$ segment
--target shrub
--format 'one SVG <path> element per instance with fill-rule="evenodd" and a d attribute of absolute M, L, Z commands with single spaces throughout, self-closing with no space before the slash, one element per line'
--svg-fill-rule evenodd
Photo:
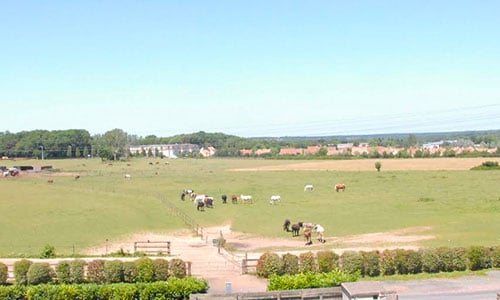
<path fill-rule="evenodd" d="M 83 283 L 85 280 L 85 268 L 86 262 L 82 260 L 73 260 L 69 262 L 70 270 L 70 279 L 71 283 L 77 283 L 75 284 Z"/>
<path fill-rule="evenodd" d="M 304 289 L 315 288 L 323 288 L 337 286 L 344 282 L 353 282 L 358 280 L 360 274 L 350 274 L 337 270 L 326 273 L 320 273 L 316 274 L 312 273 L 303 273 L 292 275 L 286 275 L 280 276 L 274 274 L 270 276 L 267 289 L 268 291 L 281 290 Z"/>
<path fill-rule="evenodd" d="M 96 259 L 98 260 L 93 260 L 88 263 L 87 268 L 87 281 L 91 283 L 102 284 L 106 281 L 106 279 L 104 271 L 104 266 L 105 262 L 104 260 Z"/>
<path fill-rule="evenodd" d="M 155 281 L 165 281 L 168 279 L 169 275 L 169 264 L 168 260 L 164 259 L 156 259 L 153 261 L 154 267 L 154 271 Z"/>
<path fill-rule="evenodd" d="M 468 267 L 472 271 L 484 269 L 488 267 L 489 265 L 488 252 L 487 248 L 480 246 L 472 246 L 467 249 Z"/>
<path fill-rule="evenodd" d="M 380 273 L 383 275 L 392 275 L 396 274 L 396 264 L 395 251 L 391 250 L 384 250 L 381 255 L 379 265 L 380 263 Z"/>
<path fill-rule="evenodd" d="M 106 283 L 115 283 L 124 282 L 123 265 L 122 261 L 118 260 L 108 260 L 110 261 L 105 261 L 104 266 L 104 274 Z"/>
<path fill-rule="evenodd" d="M 28 260 L 24 259 L 17 261 L 14 264 L 13 268 L 16 284 L 21 285 L 26 285 L 28 284 L 28 280 L 27 275 L 30 265 L 31 266 L 32 262 Z"/>
<path fill-rule="evenodd" d="M 8 276 L 8 268 L 6 264 L 0 263 L 0 285 L 2 285 L 6 284 Z"/>
<path fill-rule="evenodd" d="M 52 269 L 49 264 L 50 263 L 45 263 L 38 262 L 31 264 L 29 268 L 27 273 L 28 285 L 36 285 L 51 282 L 53 277 L 54 277 L 54 273 Z"/>
<path fill-rule="evenodd" d="M 363 268 L 363 258 L 361 254 L 357 252 L 352 251 L 348 251 L 341 254 L 340 258 L 340 262 L 341 270 L 345 272 L 353 274 L 356 273 L 362 274 Z"/>
<path fill-rule="evenodd" d="M 305 273 L 309 272 L 314 273 L 318 272 L 318 267 L 314 253 L 310 252 L 305 252 L 307 253 L 302 253 L 299 255 L 300 267 L 300 271 L 301 273 Z"/>
<path fill-rule="evenodd" d="M 153 262 L 150 258 L 146 257 L 145 257 L 135 260 L 136 264 L 138 273 L 136 281 L 139 282 L 153 282 L 154 280 L 154 266 Z"/>
<path fill-rule="evenodd" d="M 55 258 L 56 256 L 55 247 L 48 244 L 46 245 L 45 245 L 43 249 L 42 249 L 40 254 L 40 258 L 44 259 L 47 258 Z"/>
<path fill-rule="evenodd" d="M 441 262 L 441 271 L 449 272 L 456 271 L 464 271 L 467 267 L 467 259 L 466 252 L 464 248 L 458 248 L 440 247 L 436 250 Z"/>
<path fill-rule="evenodd" d="M 439 256 L 437 249 L 431 248 L 427 249 L 424 249 L 421 254 L 422 268 L 423 271 L 429 273 L 435 273 L 439 272 L 444 269 L 443 268 L 443 264 L 440 257 Z"/>
<path fill-rule="evenodd" d="M 398 274 L 413 274 L 420 273 L 422 269 L 422 264 L 421 259 L 419 253 L 412 250 L 396 249 L 395 252 L 395 264 L 396 270 Z"/>
<path fill-rule="evenodd" d="M 132 261 L 124 261 L 123 264 L 124 282 L 129 283 L 131 283 L 136 282 L 138 274 L 136 263 Z"/>
<path fill-rule="evenodd" d="M 66 284 L 71 283 L 70 272 L 70 267 L 69 262 L 65 261 L 61 261 L 56 265 L 55 269 L 57 281 L 59 283 L 64 283 Z"/>
<path fill-rule="evenodd" d="M 316 253 L 318 264 L 318 268 L 319 272 L 329 272 L 338 268 L 339 255 L 337 254 L 332 251 L 320 251 Z"/>
<path fill-rule="evenodd" d="M 175 258 L 171 260 L 170 259 L 169 265 L 170 271 L 170 275 L 177 278 L 183 278 L 187 276 L 186 263 L 181 259 Z"/>
<path fill-rule="evenodd" d="M 281 275 L 283 270 L 282 265 L 282 261 L 276 253 L 266 252 L 261 255 L 257 263 L 256 272 L 258 277 L 269 278 L 269 276 L 273 274 L 277 275 Z"/>
<path fill-rule="evenodd" d="M 290 253 L 287 253 L 282 256 L 282 268 L 283 274 L 293 275 L 299 273 L 299 260 L 298 256 Z"/>
<path fill-rule="evenodd" d="M 500 268 L 500 246 L 495 246 L 491 248 L 491 263 L 493 268 Z"/>
<path fill-rule="evenodd" d="M 361 252 L 362 257 L 363 261 L 363 269 L 362 267 L 363 272 L 362 275 L 364 276 L 368 276 L 372 277 L 381 275 L 380 274 L 380 253 L 377 251 L 372 251 L 368 252 Z"/>

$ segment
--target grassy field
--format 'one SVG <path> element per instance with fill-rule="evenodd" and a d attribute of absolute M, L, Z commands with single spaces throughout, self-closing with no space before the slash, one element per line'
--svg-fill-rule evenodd
<path fill-rule="evenodd" d="M 143 159 L 110 163 L 93 160 L 67 160 L 43 161 L 55 167 L 55 172 L 42 175 L 0 179 L 0 256 L 36 255 L 46 243 L 55 246 L 58 253 L 69 255 L 87 247 L 128 234 L 144 231 L 166 232 L 186 227 L 181 220 L 172 215 L 157 196 L 162 195 L 203 226 L 210 226 L 231 223 L 233 230 L 269 237 L 289 236 L 280 229 L 284 219 L 321 223 L 327 230 L 327 235 L 344 236 L 424 226 L 431 228 L 426 234 L 435 235 L 434 239 L 422 242 L 422 246 L 500 245 L 500 172 L 457 170 L 449 171 L 429 170 L 383 171 L 373 171 L 299 170 L 286 170 L 286 165 L 297 165 L 298 161 L 281 161 L 222 159 L 151 160 Z M 198 192 L 214 196 L 216 200 L 214 209 L 198 212 L 191 201 L 181 202 L 180 193 L 185 188 L 191 188 Z M 254 204 L 221 205 L 220 194 L 252 194 Z M 268 199 L 274 194 L 282 195 L 280 205 L 271 206 Z M 347 185 L 346 192 L 335 193 L 333 186 L 340 181 Z M 280 170 L 264 171 L 244 170 L 270 166 L 280 166 Z M 41 161 L 8 161 L 10 165 L 37 164 Z M 311 192 L 303 192 L 304 184 L 313 184 L 316 188 Z M 132 175 L 130 180 L 123 178 L 126 173 Z M 74 174 L 81 174 L 79 181 L 74 179 Z"/>

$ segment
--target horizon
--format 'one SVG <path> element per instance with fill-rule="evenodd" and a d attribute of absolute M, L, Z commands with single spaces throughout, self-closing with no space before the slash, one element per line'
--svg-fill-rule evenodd
<path fill-rule="evenodd" d="M 480 4 L 449 0 L 425 3 L 413 0 L 400 2 L 363 1 L 359 2 L 323 1 L 304 3 L 297 1 L 255 1 L 248 3 L 224 0 L 215 2 L 189 1 L 180 2 L 88 1 L 84 4 L 57 0 L 44 3 L 29 1 L 4 3 L 1 13 L 0 34 L 4 46 L 0 48 L 0 100 L 3 104 L 0 131 L 63 130 L 67 128 L 84 128 L 94 135 L 118 128 L 137 136 L 155 135 L 162 137 L 200 132 L 217 132 L 243 137 L 327 136 L 496 130 L 500 123 L 500 40 L 495 38 L 499 24 L 500 2 L 486 0 Z"/>

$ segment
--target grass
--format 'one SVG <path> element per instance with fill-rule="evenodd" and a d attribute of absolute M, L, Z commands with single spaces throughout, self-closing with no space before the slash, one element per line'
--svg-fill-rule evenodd
<path fill-rule="evenodd" d="M 73 176 L 57 176 L 51 173 L 43 177 L 0 178 L 0 242 L 0 256 L 35 255 L 47 244 L 54 245 L 58 254 L 71 254 L 84 248 L 140 231 L 168 232 L 186 227 L 181 220 L 172 215 L 157 197 L 161 194 L 204 227 L 231 223 L 233 230 L 269 237 L 290 237 L 280 229 L 284 219 L 321 223 L 326 229 L 326 236 L 344 236 L 426 226 L 431 228 L 426 234 L 435 235 L 434 239 L 420 242 L 424 246 L 500 245 L 500 184 L 500 172 L 456 171 L 351 171 L 233 171 L 239 169 L 270 165 L 295 164 L 299 161 L 273 161 L 246 159 L 188 159 L 168 160 L 140 159 L 109 164 L 96 159 L 86 160 L 65 160 L 43 161 L 64 173 L 78 173 L 82 177 L 76 181 Z M 197 212 L 192 201 L 180 201 L 180 192 L 186 188 L 191 188 L 198 192 L 214 196 L 216 200 L 215 209 L 206 209 L 204 213 Z M 221 205 L 220 194 L 252 194 L 254 204 Z M 269 205 L 269 197 L 275 194 L 281 195 L 281 204 L 273 206 Z M 347 187 L 345 192 L 335 192 L 334 185 L 343 181 Z M 303 192 L 304 184 L 315 184 L 314 192 Z M 10 164 L 36 164 L 40 161 L 10 162 Z M 124 179 L 125 173 L 131 174 L 131 180 Z M 52 178 L 55 183 L 47 184 L 47 178 Z"/>
<path fill-rule="evenodd" d="M 489 271 L 490 272 L 494 270 L 500 270 L 498 269 L 483 269 L 485 270 L 472 271 L 468 270 L 464 271 L 444 272 L 434 273 L 420 273 L 416 274 L 394 275 L 387 276 L 367 277 L 363 277 L 362 281 L 402 281 L 415 280 L 436 279 L 443 278 L 450 279 L 454 279 L 463 277 L 468 276 L 487 276 Z"/>

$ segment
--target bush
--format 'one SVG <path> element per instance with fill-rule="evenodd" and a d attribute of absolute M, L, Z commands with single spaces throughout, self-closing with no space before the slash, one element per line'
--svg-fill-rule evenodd
<path fill-rule="evenodd" d="M 73 260 L 69 262 L 70 270 L 70 282 L 75 284 L 82 283 L 85 281 L 85 270 L 86 262 L 82 260 Z"/>
<path fill-rule="evenodd" d="M 472 246 L 467 249 L 468 267 L 472 271 L 484 269 L 489 267 L 490 263 L 488 258 L 488 252 L 487 248 L 480 246 Z"/>
<path fill-rule="evenodd" d="M 16 284 L 21 285 L 26 285 L 28 284 L 28 280 L 27 275 L 30 265 L 31 266 L 32 262 L 28 260 L 24 259 L 17 261 L 14 264 L 13 268 Z"/>
<path fill-rule="evenodd" d="M 329 272 L 338 268 L 339 255 L 337 254 L 332 251 L 320 251 L 316 253 L 318 264 L 318 268 L 319 272 Z"/>
<path fill-rule="evenodd" d="M 302 253 L 299 255 L 300 267 L 300 271 L 301 273 L 305 273 L 309 272 L 314 273 L 318 272 L 318 267 L 314 253 L 310 252 L 305 252 L 307 253 Z"/>
<path fill-rule="evenodd" d="M 98 260 L 93 260 L 88 263 L 87 270 L 87 281 L 91 283 L 100 284 L 101 284 L 105 283 L 106 279 L 104 271 L 104 266 L 105 262 L 104 260 L 96 259 Z"/>
<path fill-rule="evenodd" d="M 312 273 L 303 273 L 292 275 L 286 275 L 280 276 L 274 274 L 270 276 L 267 289 L 268 291 L 301 289 L 318 288 L 323 288 L 337 286 L 344 282 L 353 282 L 358 280 L 360 274 L 350 274 L 337 270 L 326 273 L 320 273 L 316 274 Z"/>
<path fill-rule="evenodd" d="M 492 267 L 495 268 L 500 268 L 500 246 L 495 246 L 491 248 L 491 259 Z"/>
<path fill-rule="evenodd" d="M 287 253 L 282 256 L 282 268 L 283 274 L 293 275 L 299 273 L 299 260 L 298 256 L 290 253 Z"/>
<path fill-rule="evenodd" d="M 122 261 L 118 260 L 111 260 L 109 261 L 105 261 L 104 266 L 104 274 L 106 283 L 115 283 L 124 282 L 123 265 Z"/>
<path fill-rule="evenodd" d="M 124 282 L 128 283 L 132 283 L 136 282 L 138 274 L 136 263 L 132 261 L 124 261 L 123 264 Z"/>
<path fill-rule="evenodd" d="M 28 285 L 35 285 L 47 283 L 51 282 L 53 277 L 54 277 L 54 273 L 52 269 L 49 264 L 50 263 L 45 263 L 37 262 L 32 264 L 31 264 L 29 268 L 27 273 Z"/>
<path fill-rule="evenodd" d="M 6 264 L 0 263 L 0 285 L 2 285 L 6 284 L 8 276 L 8 268 Z"/>
<path fill-rule="evenodd" d="M 396 264 L 395 251 L 391 250 L 386 250 L 382 252 L 379 263 L 380 265 L 380 273 L 383 275 L 392 275 L 396 274 Z"/>
<path fill-rule="evenodd" d="M 441 261 L 441 265 L 442 271 L 448 272 L 457 271 L 462 271 L 466 270 L 467 266 L 467 257 L 466 252 L 464 248 L 457 248 L 441 247 L 436 250 Z"/>
<path fill-rule="evenodd" d="M 156 259 L 153 261 L 154 267 L 154 271 L 155 281 L 165 281 L 168 279 L 169 275 L 169 264 L 168 260 L 164 259 Z"/>
<path fill-rule="evenodd" d="M 55 269 L 57 281 L 58 283 L 62 283 L 66 284 L 71 283 L 70 272 L 70 267 L 69 262 L 65 261 L 61 261 L 56 265 Z"/>
<path fill-rule="evenodd" d="M 431 248 L 427 249 L 424 249 L 421 254 L 422 265 L 422 269 L 424 272 L 431 273 L 435 273 L 439 272 L 443 270 L 443 264 L 440 257 L 438 252 L 437 249 Z"/>
<path fill-rule="evenodd" d="M 362 274 L 363 268 L 363 258 L 361 254 L 357 252 L 352 251 L 348 251 L 341 254 L 340 258 L 340 262 L 341 270 L 348 273 L 353 274 L 357 273 Z"/>
<path fill-rule="evenodd" d="M 154 280 L 154 265 L 152 260 L 146 256 L 135 261 L 136 263 L 138 273 L 136 281 L 139 282 L 153 282 Z"/>
<path fill-rule="evenodd" d="M 362 257 L 363 261 L 362 275 L 364 276 L 368 276 L 372 277 L 381 275 L 380 274 L 380 253 L 377 251 L 372 251 L 368 252 L 361 252 Z"/>
<path fill-rule="evenodd" d="M 416 274 L 422 272 L 422 263 L 421 258 L 419 253 L 412 250 L 396 249 L 395 252 L 395 264 L 396 270 L 398 274 Z"/>
<path fill-rule="evenodd" d="M 257 263 L 256 272 L 258 277 L 269 278 L 271 274 L 279 275 L 283 274 L 283 266 L 282 261 L 276 253 L 266 252 L 261 255 Z"/>
<path fill-rule="evenodd" d="M 40 258 L 44 259 L 49 258 L 55 258 L 56 256 L 55 247 L 48 244 L 46 245 L 45 245 L 43 249 L 42 249 L 40 254 Z"/>
<path fill-rule="evenodd" d="M 184 278 L 187 276 L 186 263 L 181 259 L 175 258 L 171 260 L 170 259 L 169 265 L 170 271 L 170 275 L 177 278 Z"/>

